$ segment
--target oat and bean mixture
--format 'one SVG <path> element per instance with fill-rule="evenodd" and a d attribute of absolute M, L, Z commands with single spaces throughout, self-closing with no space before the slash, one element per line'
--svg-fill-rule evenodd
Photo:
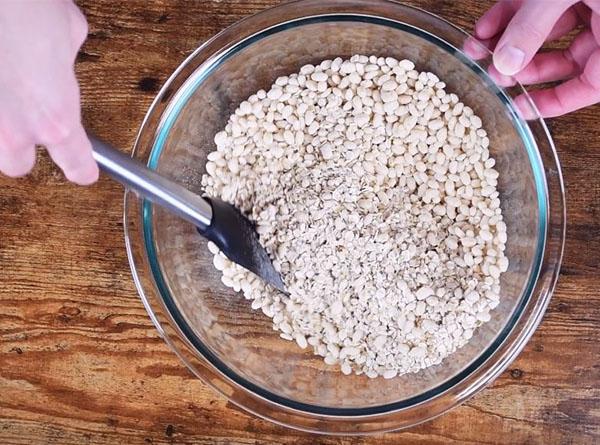
<path fill-rule="evenodd" d="M 410 60 L 357 55 L 346 61 L 340 58 L 302 67 L 299 73 L 278 78 L 268 91 L 260 90 L 241 103 L 223 130 L 215 136 L 217 150 L 209 154 L 203 184 L 207 193 L 234 204 L 255 223 L 261 240 L 281 274 L 290 296 L 278 292 L 247 271 L 226 259 L 211 243 L 215 267 L 222 272 L 222 282 L 252 301 L 252 308 L 264 311 L 284 339 L 295 341 L 301 349 L 310 347 L 330 365 L 338 364 L 344 374 L 356 373 L 389 378 L 431 367 L 468 342 L 476 328 L 490 319 L 490 311 L 499 304 L 499 277 L 509 266 L 504 253 L 507 233 L 500 206 L 495 163 L 488 150 L 489 141 L 480 118 L 454 94 L 445 92 L 446 85 L 434 73 L 417 71 Z"/>

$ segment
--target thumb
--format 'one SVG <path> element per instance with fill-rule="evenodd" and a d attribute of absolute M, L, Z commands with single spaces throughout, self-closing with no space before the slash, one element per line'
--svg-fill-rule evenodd
<path fill-rule="evenodd" d="M 556 23 L 565 11 L 578 0 L 554 0 L 550 1 L 526 0 L 510 21 L 496 47 L 493 57 L 494 64 L 498 71 L 504 75 L 511 76 L 517 73 L 527 65 L 541 47 Z"/>

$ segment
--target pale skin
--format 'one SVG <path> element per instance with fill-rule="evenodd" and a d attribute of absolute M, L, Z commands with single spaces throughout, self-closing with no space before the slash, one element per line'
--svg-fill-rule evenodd
<path fill-rule="evenodd" d="M 600 102 L 600 0 L 504 0 L 497 3 L 480 18 L 475 27 L 475 37 L 493 52 L 493 65 L 490 69 L 490 74 L 501 86 L 511 86 L 518 82 L 525 85 L 556 81 L 563 81 L 557 87 L 530 92 L 531 96 L 542 117 L 548 118 L 563 115 Z M 577 28 L 578 32 L 567 49 L 539 53 L 540 48 L 545 42 L 562 37 Z M 515 100 L 525 118 L 530 119 L 535 117 L 531 108 L 525 102 L 525 98 L 521 96 Z M 465 49 L 475 60 L 483 56 L 475 45 L 467 45 Z"/>
<path fill-rule="evenodd" d="M 61 168 L 68 179 L 78 184 L 91 184 L 98 179 L 98 168 L 92 157 L 91 146 L 82 127 L 79 88 L 74 71 L 74 63 L 79 48 L 87 36 L 87 22 L 77 7 L 69 0 L 3 0 L 0 4 L 0 134 L 0 171 L 9 176 L 16 177 L 25 175 L 32 169 L 36 158 L 36 145 L 44 145 L 55 163 Z"/>
<path fill-rule="evenodd" d="M 24 176 L 34 167 L 37 146 L 42 144 L 70 181 L 83 185 L 94 183 L 98 177 L 98 168 L 92 156 L 91 147 L 81 122 L 80 92 L 73 68 L 77 52 L 87 36 L 87 21 L 71 0 L 3 0 L 0 6 L 0 125 L 0 172 L 12 177 Z M 531 96 L 541 115 L 546 118 L 559 116 L 600 102 L 600 0 L 500 0 L 476 22 L 474 37 L 493 52 L 493 65 L 490 69 L 491 76 L 502 86 L 511 86 L 517 81 L 525 85 L 554 81 L 563 81 L 557 86 L 532 92 Z M 567 50 L 539 53 L 541 46 L 547 41 L 561 37 L 577 27 L 578 31 Z M 535 118 L 524 97 L 516 97 L 516 103 L 525 119 Z M 468 41 L 464 50 L 475 59 L 485 56 L 478 44 Z"/>

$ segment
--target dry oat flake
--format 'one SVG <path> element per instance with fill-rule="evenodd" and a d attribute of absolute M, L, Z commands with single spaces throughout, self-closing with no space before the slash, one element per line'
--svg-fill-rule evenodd
<path fill-rule="evenodd" d="M 480 120 L 434 73 L 417 71 L 410 60 L 357 55 L 348 60 L 336 59 L 302 67 L 298 73 L 278 78 L 268 91 L 260 90 L 241 103 L 222 131 L 215 135 L 216 151 L 210 153 L 202 181 L 207 194 L 234 204 L 255 223 L 262 242 L 289 290 L 289 296 L 276 291 L 249 272 L 226 259 L 213 244 L 208 244 L 224 284 L 240 292 L 268 316 L 283 339 L 295 341 L 300 348 L 312 348 L 327 364 L 340 366 L 341 372 L 388 378 L 433 366 L 467 343 L 476 328 L 491 319 L 490 311 L 499 304 L 499 276 L 509 268 L 504 252 L 508 234 L 501 212 L 494 158 L 489 157 L 489 140 Z"/>

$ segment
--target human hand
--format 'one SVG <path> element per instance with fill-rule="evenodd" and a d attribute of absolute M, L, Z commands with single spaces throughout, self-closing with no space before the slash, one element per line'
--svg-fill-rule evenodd
<path fill-rule="evenodd" d="M 87 24 L 85 18 L 71 0 L 3 0 L 0 4 L 0 58 L 2 65 L 0 69 L 0 171 L 12 177 L 26 175 L 32 168 L 36 159 L 35 144 L 44 145 L 52 158 L 61 168 L 69 180 L 79 184 L 90 184 L 98 179 L 98 167 L 92 156 L 91 145 L 81 124 L 81 118 L 79 90 L 73 67 L 78 50 L 87 35 Z"/>
<path fill-rule="evenodd" d="M 562 80 L 566 81 L 553 88 L 531 91 L 530 96 L 543 117 L 555 117 L 600 102 L 600 0 L 501 0 L 482 16 L 475 26 L 475 37 L 494 53 L 490 74 L 501 86 L 513 86 L 516 81 L 527 85 Z M 578 26 L 583 28 L 567 49 L 538 53 L 544 42 L 562 37 Z M 518 96 L 515 101 L 523 116 L 528 120 L 535 117 L 524 96 Z M 466 52 L 476 59 L 485 56 L 472 41 L 465 46 Z"/>

